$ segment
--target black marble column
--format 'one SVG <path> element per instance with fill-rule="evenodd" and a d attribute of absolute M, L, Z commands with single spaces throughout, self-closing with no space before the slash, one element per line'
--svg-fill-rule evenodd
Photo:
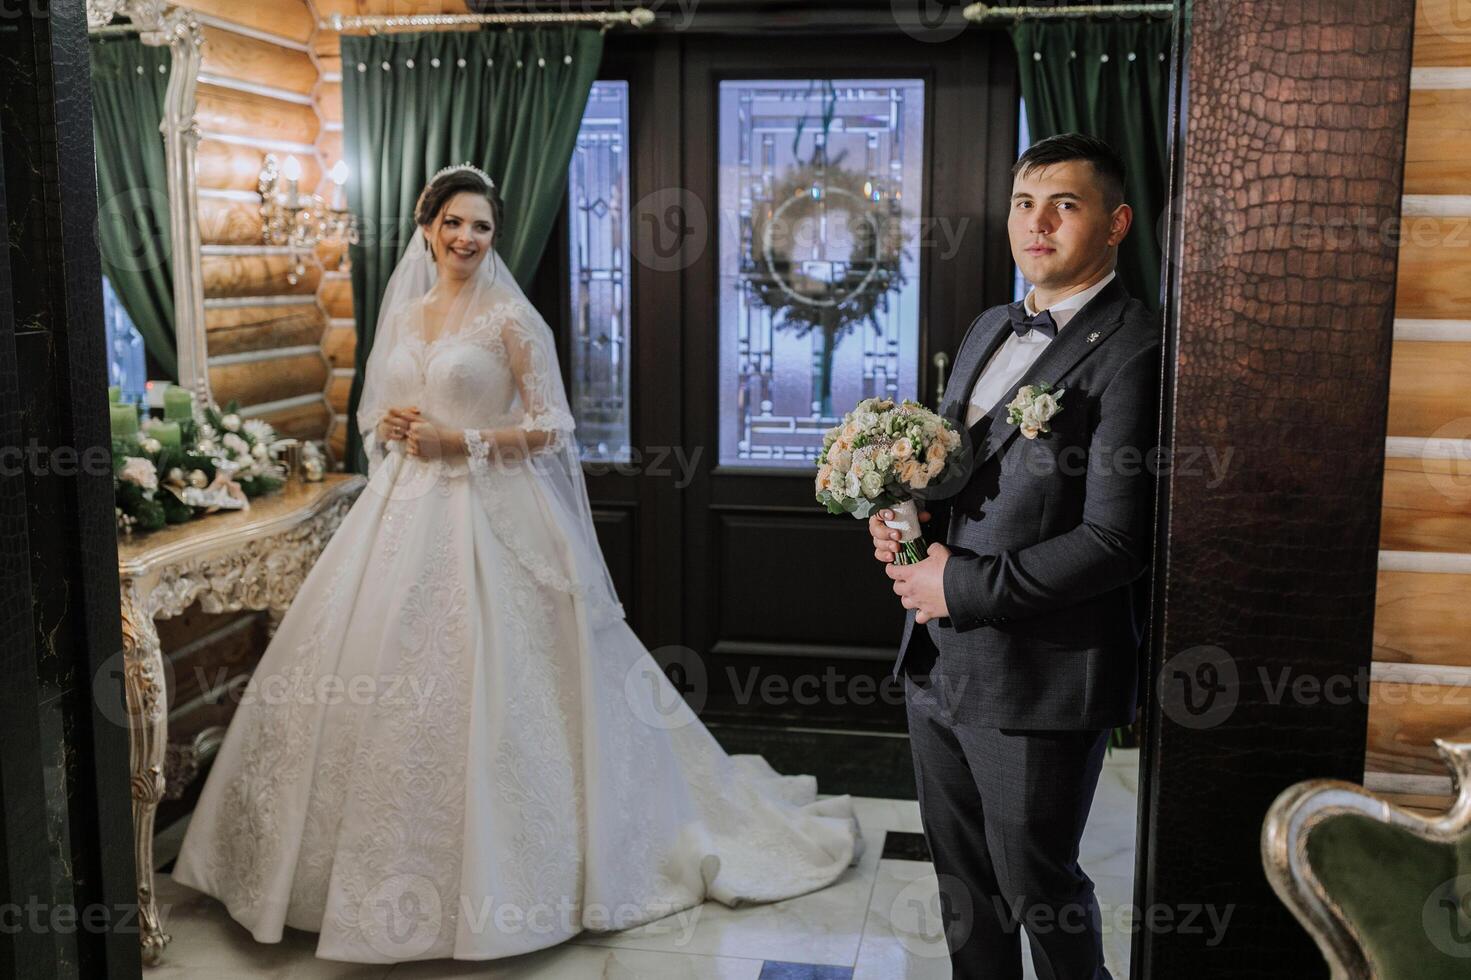
<path fill-rule="evenodd" d="M 0 154 L 4 154 L 0 207 L 8 235 L 6 261 L 0 264 L 0 547 L 0 822 L 0 883 L 5 918 L 0 927 L 0 976 L 23 978 L 140 976 L 128 771 L 128 738 L 120 679 L 121 641 L 106 390 L 106 360 L 96 231 L 97 205 L 85 8 L 83 0 L 31 1 L 0 10 Z"/>

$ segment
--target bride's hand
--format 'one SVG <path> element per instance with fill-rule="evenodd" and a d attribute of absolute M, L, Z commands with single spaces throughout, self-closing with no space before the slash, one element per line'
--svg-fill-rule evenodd
<path fill-rule="evenodd" d="M 409 455 L 426 459 L 444 458 L 464 453 L 462 432 L 458 430 L 444 428 L 416 418 L 408 427 L 406 446 Z"/>
<path fill-rule="evenodd" d="M 404 439 L 413 423 L 420 420 L 419 410 L 415 406 L 404 408 L 390 407 L 377 426 L 377 436 L 381 442 Z"/>

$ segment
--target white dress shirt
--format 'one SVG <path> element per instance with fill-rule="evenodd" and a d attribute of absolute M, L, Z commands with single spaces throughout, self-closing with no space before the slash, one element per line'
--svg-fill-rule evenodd
<path fill-rule="evenodd" d="M 979 375 L 972 391 L 965 417 L 966 428 L 972 427 L 1005 394 L 1014 390 L 1021 378 L 1053 339 L 1033 329 L 1022 338 L 1009 329 L 1007 335 L 996 352 Z M 1056 302 L 1049 309 L 1060 333 L 1071 318 L 1116 276 L 1111 270 L 1105 277 L 1086 289 Z M 1024 298 L 1024 308 L 1029 317 L 1041 312 L 1034 308 L 1034 288 Z"/>

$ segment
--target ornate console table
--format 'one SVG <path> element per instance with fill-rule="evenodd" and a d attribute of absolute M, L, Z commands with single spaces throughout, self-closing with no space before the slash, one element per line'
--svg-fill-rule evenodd
<path fill-rule="evenodd" d="M 280 492 L 254 500 L 249 510 L 217 514 L 119 542 L 119 553 L 125 689 L 129 714 L 131 779 L 141 938 L 145 962 L 156 964 L 170 938 L 162 931 L 153 891 L 153 840 L 155 812 L 164 793 L 168 714 L 164 661 L 154 619 L 177 616 L 197 601 L 206 613 L 267 609 L 278 623 L 315 561 L 367 481 L 356 474 L 328 474 L 321 483 L 289 482 Z"/>

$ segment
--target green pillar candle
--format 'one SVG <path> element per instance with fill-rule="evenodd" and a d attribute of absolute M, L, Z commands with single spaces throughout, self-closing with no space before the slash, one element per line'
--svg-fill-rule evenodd
<path fill-rule="evenodd" d="M 115 404 L 110 406 L 111 420 L 111 432 L 113 437 L 120 438 L 136 437 L 139 425 L 137 408 L 130 404 Z"/>
<path fill-rule="evenodd" d="M 121 388 L 117 385 L 111 385 L 108 389 L 109 402 L 116 404 L 121 403 Z"/>
<path fill-rule="evenodd" d="M 185 388 L 172 385 L 164 391 L 164 418 L 170 420 L 186 420 L 192 418 L 193 400 L 191 393 Z"/>
<path fill-rule="evenodd" d="M 164 447 L 180 448 L 181 436 L 180 426 L 177 421 L 162 421 L 148 429 L 148 435 L 155 439 Z"/>

